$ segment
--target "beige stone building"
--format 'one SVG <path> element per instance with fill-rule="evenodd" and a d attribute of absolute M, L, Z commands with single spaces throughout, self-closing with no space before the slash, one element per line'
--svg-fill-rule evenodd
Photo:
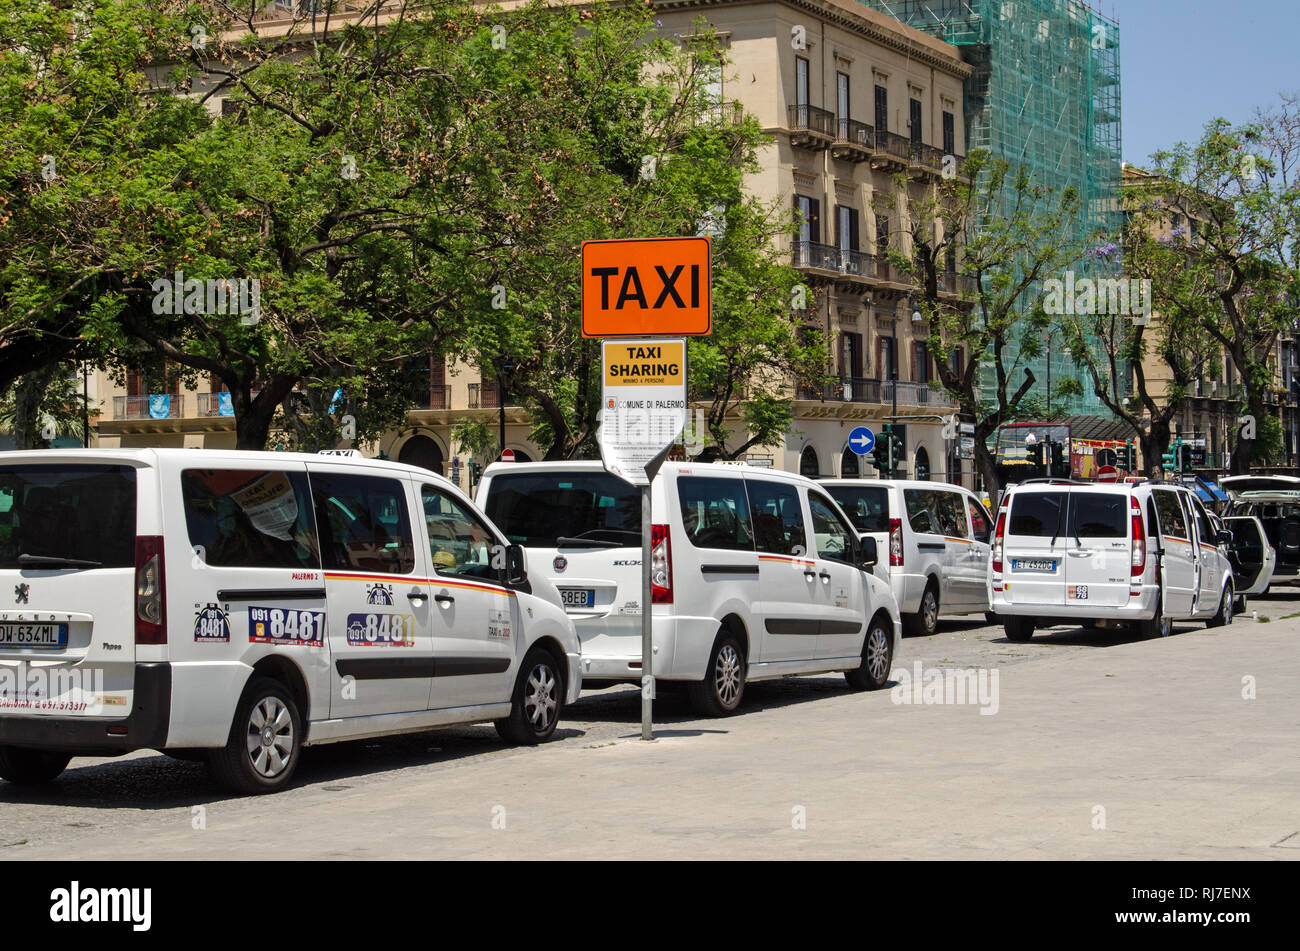
<path fill-rule="evenodd" d="M 831 340 L 830 366 L 837 382 L 823 388 L 791 383 L 796 422 L 781 448 L 750 453 L 750 462 L 811 474 L 857 475 L 859 459 L 847 449 L 850 430 L 864 424 L 878 433 L 896 411 L 906 435 L 906 458 L 899 462 L 900 475 L 971 482 L 972 462 L 960 458 L 955 440 L 944 440 L 942 418 L 956 411 L 941 389 L 926 343 L 928 325 L 913 319 L 912 285 L 883 255 L 889 244 L 906 251 L 908 200 L 925 193 L 964 152 L 963 81 L 970 71 L 956 48 L 850 0 L 653 0 L 663 34 L 689 38 L 703 17 L 726 49 L 727 63 L 714 91 L 728 106 L 757 116 L 774 141 L 761 152 L 761 169 L 747 184 L 757 197 L 786 201 L 803 219 L 800 234 L 785 247 L 814 292 L 807 319 Z M 91 380 L 91 398 L 100 404 L 99 445 L 234 446 L 234 420 L 223 412 L 218 385 L 162 393 L 140 378 L 119 386 L 102 376 Z M 495 427 L 501 413 L 500 391 L 468 367 L 435 365 L 427 369 L 429 398 L 409 414 L 408 425 L 363 449 L 450 473 L 452 460 L 459 456 L 464 483 L 467 457 L 450 435 L 455 420 L 475 417 Z M 520 459 L 539 458 L 525 410 L 506 405 L 506 444 Z M 944 277 L 943 292 L 957 298 L 959 276 L 951 269 Z"/>

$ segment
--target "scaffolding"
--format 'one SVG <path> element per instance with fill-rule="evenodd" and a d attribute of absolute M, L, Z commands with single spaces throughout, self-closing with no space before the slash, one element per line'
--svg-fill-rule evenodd
<path fill-rule="evenodd" d="M 1079 0 L 858 0 L 868 6 L 958 47 L 974 70 L 966 82 L 964 108 L 968 152 L 979 147 L 1016 165 L 1025 165 L 1035 182 L 1059 191 L 1073 186 L 1079 194 L 1082 211 L 1070 239 L 1083 241 L 1099 230 L 1118 244 L 1122 227 L 1121 184 L 1121 130 L 1119 24 Z M 1078 372 L 1058 339 L 1049 351 L 1028 362 L 1036 376 L 1035 395 L 1044 398 L 1048 379 L 1054 385 Z M 1083 395 L 1050 402 L 1052 414 L 1109 414 L 1085 379 Z M 1112 258 L 1089 256 L 1075 265 L 1076 277 L 1115 276 L 1119 266 Z M 991 367 L 982 382 L 992 385 Z"/>

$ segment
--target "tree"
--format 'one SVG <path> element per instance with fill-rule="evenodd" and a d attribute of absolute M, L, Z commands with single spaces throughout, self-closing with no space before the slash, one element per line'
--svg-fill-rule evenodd
<path fill-rule="evenodd" d="M 1080 257 L 1083 248 L 1066 238 L 1071 220 L 1080 213 L 1080 200 L 1073 188 L 1058 192 L 1033 182 L 1027 169 L 993 157 L 985 150 L 973 150 L 956 175 L 939 180 L 929 194 L 909 200 L 902 248 L 891 239 L 887 254 L 891 263 L 914 278 L 920 288 L 916 303 L 929 326 L 928 342 L 943 389 L 957 402 L 959 411 L 974 421 L 974 460 L 988 492 L 1002 487 L 995 457 L 986 440 L 1003 424 L 1040 410 L 1029 394 L 1037 378 L 1026 363 L 1041 353 L 1047 329 L 1053 323 L 1039 285 L 1060 273 Z M 939 291 L 950 255 L 957 256 L 953 272 L 969 285 L 960 295 Z M 981 387 L 980 372 L 986 366 L 994 376 L 991 394 Z M 954 367 L 953 352 L 960 352 L 963 359 Z M 900 191 L 906 192 L 906 178 L 900 178 Z"/>
<path fill-rule="evenodd" d="M 1173 419 L 1183 405 L 1196 380 L 1212 356 L 1207 337 L 1177 298 L 1166 298 L 1157 318 L 1152 320 L 1149 294 L 1136 307 L 1130 298 L 1142 295 L 1125 278 L 1119 285 L 1125 297 L 1121 307 L 1111 307 L 1111 295 L 1104 286 L 1095 295 L 1096 307 L 1073 310 L 1064 320 L 1069 352 L 1087 374 L 1091 387 L 1103 404 L 1131 429 L 1138 443 L 1147 474 L 1154 475 L 1161 466 L 1161 457 L 1170 444 Z M 1134 281 L 1147 281 L 1155 266 L 1148 240 L 1153 225 L 1150 196 L 1142 184 L 1125 190 L 1125 203 L 1129 213 L 1123 244 L 1129 259 L 1128 270 Z M 1120 257 L 1120 246 L 1109 242 L 1094 249 L 1093 256 L 1111 261 Z M 1169 372 L 1149 379 L 1145 358 L 1152 353 Z"/>
<path fill-rule="evenodd" d="M 85 434 L 85 419 L 97 415 L 98 409 L 88 409 L 76 378 L 67 364 L 47 364 L 21 376 L 0 398 L 0 428 L 10 433 L 16 449 L 48 448 L 55 437 L 68 436 L 81 440 Z"/>
<path fill-rule="evenodd" d="M 1179 312 L 1225 350 L 1241 378 L 1243 419 L 1232 454 L 1231 471 L 1244 475 L 1259 451 L 1277 440 L 1277 423 L 1268 411 L 1267 390 L 1273 385 L 1269 361 L 1280 332 L 1295 321 L 1295 303 L 1300 297 L 1294 232 L 1295 186 L 1276 188 L 1272 178 L 1280 172 L 1277 154 L 1256 155 L 1262 135 L 1259 125 L 1234 126 L 1224 119 L 1209 122 L 1200 141 L 1194 145 L 1182 143 L 1152 156 L 1154 174 L 1161 178 L 1159 214 L 1196 219 L 1195 240 L 1161 240 L 1152 234 L 1138 235 L 1132 255 L 1138 273 L 1151 279 L 1154 308 Z"/>

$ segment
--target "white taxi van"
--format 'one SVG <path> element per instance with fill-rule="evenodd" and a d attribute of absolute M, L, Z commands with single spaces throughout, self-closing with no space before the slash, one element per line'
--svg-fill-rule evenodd
<path fill-rule="evenodd" d="M 19 784 L 50 781 L 77 755 L 106 756 L 147 748 L 206 761 L 219 783 L 242 792 L 271 792 L 288 784 L 304 746 L 490 720 L 507 740 L 532 744 L 552 735 L 564 704 L 581 690 L 578 640 L 552 585 L 526 574 L 523 555 L 450 482 L 421 468 L 360 458 L 289 453 L 171 449 L 0 452 L 0 659 L 0 777 Z"/>
<path fill-rule="evenodd" d="M 1231 623 L 1235 602 L 1235 582 L 1227 547 L 1233 540 L 1231 533 L 1217 528 L 1198 497 L 1182 484 L 1147 481 L 1109 484 L 1062 480 L 1029 480 L 1008 488 L 999 505 L 988 574 L 992 609 L 1002 621 L 1009 641 L 1028 641 L 1036 628 L 1064 622 L 1087 625 L 1131 623 L 1148 635 L 1169 636 L 1174 621 L 1202 620 L 1212 627 Z"/>
<path fill-rule="evenodd" d="M 739 708 L 746 682 L 842 670 L 854 689 L 877 689 L 887 682 L 901 630 L 897 604 L 886 582 L 874 576 L 876 540 L 858 534 L 825 489 L 801 475 L 742 465 L 665 463 L 652 484 L 652 628 L 655 678 L 685 683 L 698 713 L 723 717 Z M 476 499 L 510 541 L 526 546 L 536 571 L 545 572 L 558 589 L 581 638 L 584 681 L 593 687 L 642 679 L 640 490 L 611 474 L 597 461 L 492 464 L 485 471 Z"/>

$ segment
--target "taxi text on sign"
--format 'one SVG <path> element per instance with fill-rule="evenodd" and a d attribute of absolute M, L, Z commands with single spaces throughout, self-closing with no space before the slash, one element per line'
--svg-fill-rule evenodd
<path fill-rule="evenodd" d="M 601 414 L 598 440 L 605 469 L 635 485 L 648 485 L 647 466 L 657 467 L 657 462 L 682 433 L 687 417 L 686 382 L 686 340 L 668 339 L 604 340 Z"/>
<path fill-rule="evenodd" d="M 710 239 L 706 237 L 667 238 L 583 241 L 581 248 L 582 332 L 585 337 L 683 336 L 704 335 L 711 333 Z"/>

